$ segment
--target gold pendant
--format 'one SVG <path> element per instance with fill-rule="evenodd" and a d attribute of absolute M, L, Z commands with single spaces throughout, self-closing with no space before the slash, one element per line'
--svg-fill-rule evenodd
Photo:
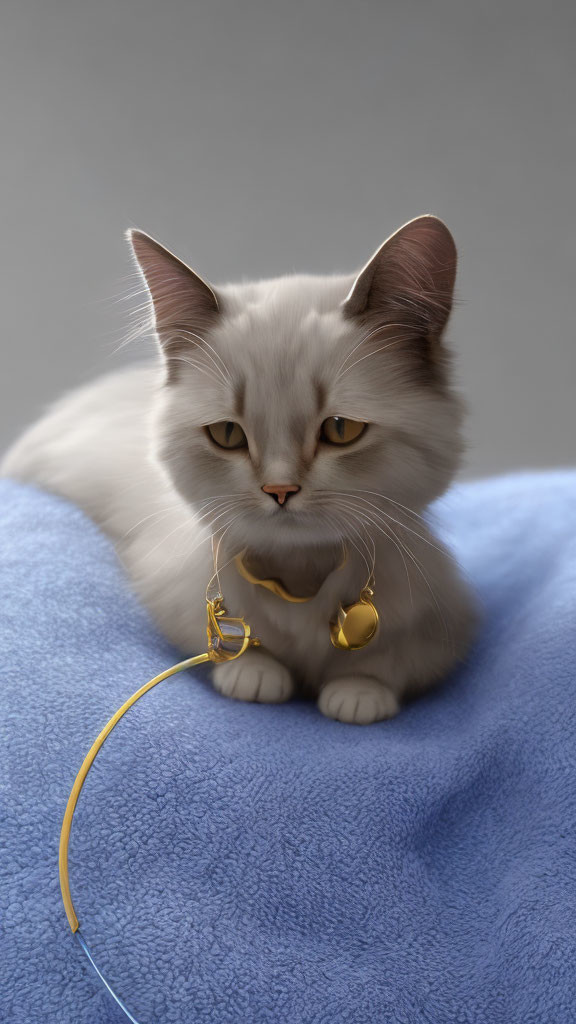
<path fill-rule="evenodd" d="M 373 590 L 367 587 L 361 592 L 359 600 L 345 607 L 340 604 L 336 621 L 330 623 L 330 635 L 333 646 L 342 650 L 356 650 L 365 647 L 375 635 L 379 619 L 377 609 L 370 599 L 373 595 Z"/>

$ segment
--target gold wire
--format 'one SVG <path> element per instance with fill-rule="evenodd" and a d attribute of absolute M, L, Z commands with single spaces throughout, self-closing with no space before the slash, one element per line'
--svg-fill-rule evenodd
<path fill-rule="evenodd" d="M 79 922 L 75 910 L 70 891 L 68 861 L 68 850 L 73 817 L 78 799 L 87 775 L 97 755 L 106 739 L 123 716 L 140 698 L 155 686 L 170 676 L 196 665 L 211 660 L 207 652 L 183 661 L 162 672 L 139 689 L 118 709 L 100 733 L 87 754 L 77 775 L 68 800 L 61 829 L 59 849 L 59 873 L 62 898 L 71 930 L 74 934 L 79 929 Z"/>
<path fill-rule="evenodd" d="M 61 828 L 59 848 L 59 873 L 62 898 L 70 927 L 73 933 L 79 930 L 79 922 L 71 896 L 69 877 L 68 852 L 73 817 L 81 791 L 89 771 L 105 741 L 120 720 L 137 701 L 154 687 L 166 679 L 180 672 L 204 662 L 218 660 L 212 650 L 187 659 L 167 669 L 139 688 L 132 696 L 128 698 L 109 720 L 92 745 L 78 772 L 68 799 Z M 236 558 L 239 570 L 246 578 L 269 587 L 280 596 L 293 601 L 305 601 L 309 598 L 293 598 L 276 580 L 259 580 L 247 572 L 239 554 Z M 245 636 L 241 650 L 236 654 L 228 657 L 238 657 L 249 645 L 259 646 L 260 642 L 257 638 L 250 638 L 250 628 L 244 622 Z M 207 593 L 207 603 L 209 619 L 212 623 L 212 628 L 220 633 L 219 621 L 214 606 Z M 215 572 L 208 584 L 207 592 L 215 578 L 220 589 L 220 583 L 217 564 L 221 537 L 214 554 L 214 537 L 212 537 L 212 549 Z M 339 569 L 345 564 L 348 554 L 343 543 L 344 559 Z M 366 591 L 373 583 L 373 572 L 367 581 Z M 225 610 L 220 606 L 220 616 Z"/>

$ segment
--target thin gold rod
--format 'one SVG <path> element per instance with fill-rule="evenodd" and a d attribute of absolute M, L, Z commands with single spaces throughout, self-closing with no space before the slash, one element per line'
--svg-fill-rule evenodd
<path fill-rule="evenodd" d="M 155 686 L 170 676 L 211 659 L 207 652 L 179 663 L 166 670 L 141 687 L 119 708 L 100 733 L 87 754 L 77 775 L 67 803 L 60 836 L 59 855 L 59 869 L 61 893 L 69 924 L 73 933 L 79 929 L 79 923 L 75 911 L 70 892 L 68 865 L 68 848 L 73 817 L 78 799 L 87 775 L 98 753 L 106 739 L 125 713 L 145 694 Z"/>
<path fill-rule="evenodd" d="M 277 578 L 269 578 L 261 579 L 255 576 L 247 567 L 244 563 L 243 558 L 245 551 L 244 551 L 235 556 L 234 560 L 237 570 L 241 576 L 249 582 L 260 585 L 279 597 L 291 603 L 303 603 L 311 601 L 316 595 L 302 597 L 291 594 Z M 347 553 L 344 547 L 344 558 L 337 568 L 340 569 L 344 566 L 347 560 Z"/>

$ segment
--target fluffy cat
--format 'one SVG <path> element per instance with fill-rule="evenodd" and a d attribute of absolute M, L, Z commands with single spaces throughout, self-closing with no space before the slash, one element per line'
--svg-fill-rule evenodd
<path fill-rule="evenodd" d="M 321 712 L 339 721 L 366 724 L 396 715 L 402 698 L 427 690 L 464 657 L 474 632 L 475 604 L 448 552 L 431 533 L 422 512 L 451 482 L 460 460 L 462 407 L 451 386 L 449 358 L 443 338 L 452 302 L 457 257 L 452 235 L 439 219 L 425 215 L 407 224 L 388 239 L 356 276 L 293 276 L 213 288 L 157 242 L 138 230 L 128 236 L 148 292 L 161 356 L 160 364 L 126 369 L 102 378 L 62 399 L 16 443 L 3 462 L 2 473 L 47 489 L 76 503 L 111 536 L 134 587 L 167 637 L 188 654 L 205 650 L 205 586 L 213 572 L 212 535 L 219 539 L 220 579 L 229 615 L 243 615 L 263 644 L 237 660 L 213 667 L 213 684 L 220 693 L 241 700 L 281 703 L 296 693 L 316 697 Z M 360 651 L 340 651 L 331 644 L 329 626 L 339 606 L 356 601 L 373 565 L 379 626 L 374 640 Z M 243 549 L 245 566 L 258 577 L 278 577 L 291 593 L 311 599 L 293 604 L 242 577 L 232 558 Z"/>

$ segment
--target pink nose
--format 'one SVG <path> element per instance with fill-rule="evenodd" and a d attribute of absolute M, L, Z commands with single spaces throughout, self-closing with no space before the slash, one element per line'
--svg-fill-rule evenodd
<path fill-rule="evenodd" d="M 292 484 L 288 485 L 271 484 L 269 485 L 265 485 L 261 488 L 265 493 L 269 494 L 282 506 L 291 494 L 296 493 L 301 489 L 299 485 Z"/>

